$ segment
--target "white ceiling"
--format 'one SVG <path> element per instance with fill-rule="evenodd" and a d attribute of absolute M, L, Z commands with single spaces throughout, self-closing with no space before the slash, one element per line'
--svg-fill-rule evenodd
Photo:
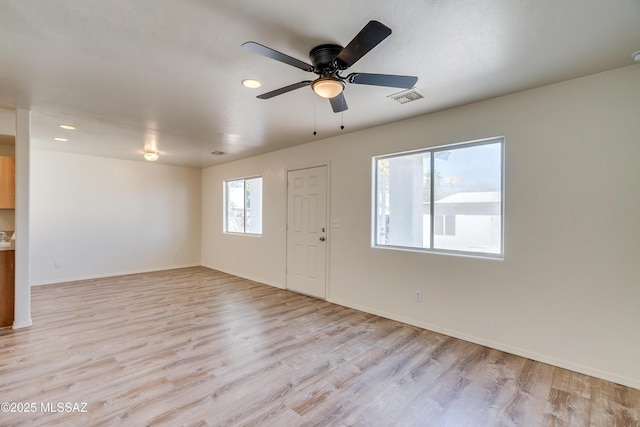
<path fill-rule="evenodd" d="M 632 64 L 631 53 L 640 49 L 640 0 L 404 0 L 398 3 L 385 0 L 318 1 L 274 0 L 261 2 L 254 0 L 107 0 L 1 0 L 0 5 L 0 108 L 32 110 L 32 140 L 36 147 L 142 161 L 144 145 L 156 145 L 160 155 L 159 163 L 203 167 L 481 100 Z M 386 97 L 401 89 L 351 85 L 344 91 L 350 108 L 343 114 L 333 113 L 328 102 L 315 96 L 308 86 L 265 101 L 254 96 L 298 81 L 314 79 L 315 75 L 241 49 L 241 43 L 252 40 L 309 63 L 308 52 L 316 45 L 333 42 L 344 46 L 373 18 L 392 28 L 393 34 L 347 71 L 413 75 L 420 77 L 416 86 L 426 98 L 402 105 Z M 264 83 L 261 89 L 245 89 L 239 82 L 252 77 Z M 78 130 L 65 131 L 57 127 L 61 123 L 72 123 Z M 14 133 L 0 120 L 0 133 Z M 211 156 L 213 150 L 229 152 L 227 156 Z M 70 139 L 64 143 L 52 141 L 55 135 Z M 314 123 L 319 135 L 313 137 Z"/>

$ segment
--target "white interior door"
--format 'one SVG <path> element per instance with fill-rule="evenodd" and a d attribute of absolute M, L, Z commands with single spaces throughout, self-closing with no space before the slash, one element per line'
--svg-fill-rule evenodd
<path fill-rule="evenodd" d="M 326 219 L 327 187 L 326 166 L 305 169 L 288 172 L 287 242 L 287 289 L 320 298 L 326 298 Z"/>

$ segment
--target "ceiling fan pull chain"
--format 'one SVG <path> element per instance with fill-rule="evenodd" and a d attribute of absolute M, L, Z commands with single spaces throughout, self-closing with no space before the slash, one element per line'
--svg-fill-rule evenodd
<path fill-rule="evenodd" d="M 317 130 L 316 132 L 317 127 L 316 122 L 316 115 L 317 117 L 316 110 L 317 98 L 314 92 L 313 96 L 314 102 L 314 127 L 313 134 L 314 136 L 317 135 Z"/>
<path fill-rule="evenodd" d="M 343 110 L 341 112 L 341 127 L 340 125 L 341 130 L 344 130 L 344 107 Z M 344 105 L 344 97 L 343 99 L 343 107 Z"/>

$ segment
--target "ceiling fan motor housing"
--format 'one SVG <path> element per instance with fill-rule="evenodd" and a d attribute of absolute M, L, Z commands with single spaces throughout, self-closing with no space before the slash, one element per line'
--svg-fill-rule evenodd
<path fill-rule="evenodd" d="M 343 50 L 342 46 L 331 44 L 324 44 L 315 47 L 310 51 L 309 55 L 311 62 L 314 67 L 314 72 L 321 75 L 327 73 L 332 73 L 338 70 L 335 60 L 339 53 Z"/>

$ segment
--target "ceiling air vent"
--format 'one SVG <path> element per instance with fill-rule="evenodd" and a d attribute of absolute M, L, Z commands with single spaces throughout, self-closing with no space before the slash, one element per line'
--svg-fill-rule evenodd
<path fill-rule="evenodd" d="M 211 152 L 212 155 L 217 156 L 221 156 L 227 154 L 226 152 L 222 151 L 216 151 L 218 150 Z"/>
<path fill-rule="evenodd" d="M 401 104 L 404 104 L 424 98 L 424 96 L 416 87 L 411 89 L 407 90 L 388 96 L 388 98 L 394 99 L 396 101 Z"/>

